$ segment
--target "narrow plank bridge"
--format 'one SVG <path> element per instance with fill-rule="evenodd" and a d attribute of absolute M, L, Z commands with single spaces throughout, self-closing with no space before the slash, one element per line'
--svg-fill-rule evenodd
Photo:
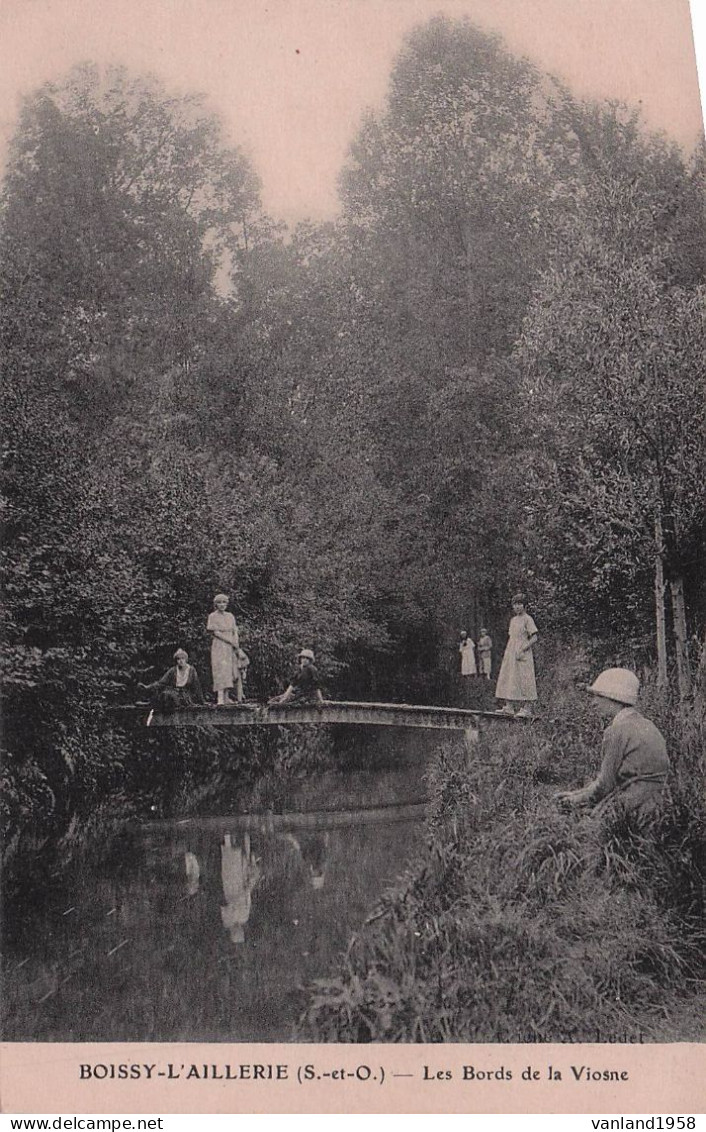
<path fill-rule="evenodd" d="M 333 830 L 346 827 L 399 824 L 424 819 L 430 805 L 426 798 L 414 801 L 344 810 L 290 812 L 278 813 L 243 813 L 214 817 L 195 816 L 181 819 L 156 819 L 132 823 L 131 828 L 144 834 L 180 831 L 189 832 L 193 831 L 225 833 L 244 832 L 266 835 L 294 830 Z"/>
<path fill-rule="evenodd" d="M 232 727 L 309 724 L 339 724 L 465 731 L 477 731 L 483 723 L 492 721 L 508 723 L 518 721 L 518 717 L 499 713 L 468 709 L 400 704 L 325 701 L 321 705 L 311 704 L 266 705 L 254 704 L 216 706 L 202 705 L 180 709 L 167 713 L 141 706 L 118 709 L 121 713 L 142 718 L 151 727 L 227 726 Z"/>

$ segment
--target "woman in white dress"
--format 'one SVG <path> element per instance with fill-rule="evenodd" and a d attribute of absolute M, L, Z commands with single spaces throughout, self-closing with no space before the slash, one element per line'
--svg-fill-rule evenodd
<path fill-rule="evenodd" d="M 525 596 L 518 593 L 512 599 L 513 616 L 509 628 L 509 636 L 496 686 L 496 699 L 507 701 L 500 711 L 504 714 L 517 715 L 523 717 L 532 715 L 531 706 L 537 699 L 533 646 L 538 638 L 538 632 L 535 622 L 525 610 Z M 518 704 L 519 709 L 516 713 L 514 704 Z"/>
<path fill-rule="evenodd" d="M 236 688 L 236 702 L 243 701 L 243 686 L 239 658 L 239 639 L 237 626 L 233 614 L 227 611 L 228 597 L 224 594 L 217 594 L 214 599 L 214 610 L 209 616 L 206 629 L 212 636 L 211 661 L 214 690 L 217 694 L 218 705 L 222 706 L 228 703 L 230 690 Z"/>
<path fill-rule="evenodd" d="M 461 631 L 460 638 L 459 651 L 461 663 L 461 676 L 475 676 L 477 672 L 475 656 L 475 645 L 473 640 L 469 637 L 465 631 Z"/>

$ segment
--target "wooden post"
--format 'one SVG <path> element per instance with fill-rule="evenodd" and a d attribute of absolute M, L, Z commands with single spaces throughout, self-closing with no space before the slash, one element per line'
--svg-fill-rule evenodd
<path fill-rule="evenodd" d="M 679 695 L 680 701 L 687 699 L 691 692 L 691 674 L 687 646 L 687 632 L 683 581 L 683 577 L 680 575 L 670 581 L 670 586 L 673 616 Z"/>
<path fill-rule="evenodd" d="M 666 686 L 668 678 L 667 673 L 667 658 L 664 595 L 664 550 L 661 512 L 658 505 L 655 517 L 655 607 L 656 634 L 658 667 L 657 674 L 657 683 L 660 688 Z"/>

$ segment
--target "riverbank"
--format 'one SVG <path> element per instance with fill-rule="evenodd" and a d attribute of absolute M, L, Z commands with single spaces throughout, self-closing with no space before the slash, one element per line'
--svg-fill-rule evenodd
<path fill-rule="evenodd" d="M 427 778 L 433 802 L 425 848 L 405 879 L 352 940 L 336 979 L 314 987 L 299 1031 L 304 1041 L 633 1042 L 664 1040 L 665 1026 L 672 1040 L 688 1040 L 694 1027 L 679 1031 L 679 1019 L 689 1019 L 704 983 L 704 817 L 697 809 L 703 796 L 703 759 L 699 729 L 689 709 L 676 710 L 648 686 L 644 711 L 657 720 L 667 736 L 673 764 L 673 807 L 647 837 L 624 821 L 614 822 L 605 839 L 588 820 L 559 812 L 552 798 L 554 791 L 587 781 L 597 767 L 599 729 L 575 680 L 581 663 L 577 657 L 554 672 L 542 695 L 542 718 L 528 727 L 489 731 L 470 755 L 455 744 L 443 745 Z"/>

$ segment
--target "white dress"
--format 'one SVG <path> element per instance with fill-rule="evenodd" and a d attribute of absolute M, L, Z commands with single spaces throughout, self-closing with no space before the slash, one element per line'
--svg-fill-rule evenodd
<path fill-rule="evenodd" d="M 461 658 L 461 676 L 467 676 L 477 675 L 474 642 L 469 637 L 458 646 Z"/>
<path fill-rule="evenodd" d="M 512 617 L 509 628 L 509 637 L 497 682 L 495 694 L 497 698 L 512 701 L 537 701 L 537 695 L 533 653 L 531 648 L 520 656 L 519 650 L 526 647 L 531 636 L 537 634 L 537 628 L 532 618 L 526 612 Z"/>
<path fill-rule="evenodd" d="M 230 612 L 214 610 L 208 617 L 207 627 L 208 631 L 218 631 L 229 639 L 225 641 L 214 635 L 211 646 L 211 661 L 214 691 L 222 691 L 233 688 L 237 683 L 240 676 L 238 658 L 239 636 L 234 616 Z"/>
<path fill-rule="evenodd" d="M 242 942 L 243 930 L 250 916 L 252 900 L 252 892 L 260 877 L 260 871 L 254 855 L 250 852 L 250 838 L 246 833 L 243 847 L 232 845 L 231 835 L 226 834 L 221 849 L 221 875 L 225 904 L 221 906 L 221 917 L 223 925 L 227 928 L 236 942 Z"/>

